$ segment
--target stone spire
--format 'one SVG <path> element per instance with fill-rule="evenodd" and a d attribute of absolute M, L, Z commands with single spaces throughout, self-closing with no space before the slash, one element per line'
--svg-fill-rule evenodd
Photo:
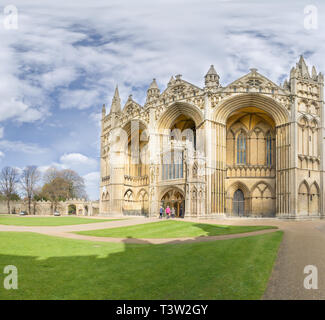
<path fill-rule="evenodd" d="M 299 71 L 300 75 L 301 76 L 305 78 L 310 78 L 310 73 L 309 75 L 308 67 L 304 59 L 303 55 L 301 55 L 298 63 L 297 64 L 297 70 Z"/>
<path fill-rule="evenodd" d="M 148 90 L 147 91 L 147 96 L 146 103 L 150 102 L 157 99 L 158 98 L 160 94 L 160 90 L 157 84 L 156 79 L 153 79 L 153 80 Z"/>
<path fill-rule="evenodd" d="M 312 69 L 312 76 L 313 80 L 317 80 L 317 72 L 315 66 L 313 66 Z"/>
<path fill-rule="evenodd" d="M 110 113 L 114 113 L 122 111 L 121 110 L 121 104 L 118 88 L 118 86 L 116 86 L 116 87 L 113 99 L 112 98 L 112 103 Z"/>
<path fill-rule="evenodd" d="M 215 69 L 213 65 L 211 65 L 206 75 L 205 76 L 205 84 L 206 88 L 218 88 L 219 86 L 219 78 L 220 78 Z"/>
<path fill-rule="evenodd" d="M 289 83 L 287 79 L 285 79 L 283 86 L 283 87 L 285 90 L 289 90 L 290 92 L 290 87 Z"/>
<path fill-rule="evenodd" d="M 168 86 L 170 86 L 174 84 L 175 80 L 173 76 L 171 76 L 171 78 L 168 83 Z"/>
<path fill-rule="evenodd" d="M 106 115 L 106 108 L 105 104 L 103 104 L 102 109 L 102 117 L 103 119 Z"/>

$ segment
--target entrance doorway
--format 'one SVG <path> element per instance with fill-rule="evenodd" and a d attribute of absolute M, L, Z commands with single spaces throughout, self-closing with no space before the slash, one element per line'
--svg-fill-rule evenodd
<path fill-rule="evenodd" d="M 162 198 L 161 200 L 161 204 L 165 210 L 168 205 L 171 209 L 174 208 L 175 210 L 175 216 L 178 217 L 184 217 L 185 209 L 185 201 L 184 197 L 179 191 L 175 190 L 171 190 L 167 192 L 166 192 Z"/>
<path fill-rule="evenodd" d="M 245 211 L 245 202 L 244 195 L 241 189 L 239 189 L 234 193 L 233 202 L 233 215 L 239 216 L 243 216 Z"/>

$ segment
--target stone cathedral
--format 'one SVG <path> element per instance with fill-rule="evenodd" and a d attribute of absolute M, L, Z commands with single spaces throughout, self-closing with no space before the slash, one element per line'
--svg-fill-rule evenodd
<path fill-rule="evenodd" d="M 216 217 L 220 216 L 271 217 L 296 219 L 325 217 L 324 168 L 324 118 L 323 96 L 324 76 L 313 67 L 310 71 L 302 55 L 299 61 L 291 70 L 289 78 L 282 85 L 277 85 L 254 69 L 237 80 L 225 86 L 221 85 L 215 68 L 211 66 L 204 78 L 206 85 L 202 88 L 183 80 L 181 74 L 171 78 L 164 91 L 160 91 L 155 78 L 148 89 L 144 107 L 134 101 L 131 94 L 122 110 L 117 87 L 108 115 L 104 104 L 102 111 L 101 152 L 100 213 L 104 215 L 133 215 L 158 216 L 160 206 L 174 208 L 176 216 L 187 217 Z"/>

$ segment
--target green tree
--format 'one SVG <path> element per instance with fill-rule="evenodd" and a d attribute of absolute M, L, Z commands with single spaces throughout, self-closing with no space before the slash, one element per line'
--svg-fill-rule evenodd
<path fill-rule="evenodd" d="M 41 192 L 42 197 L 51 202 L 52 209 L 54 212 L 57 208 L 59 201 L 64 201 L 68 199 L 69 197 L 70 190 L 71 186 L 69 182 L 65 179 L 61 177 L 56 177 L 51 181 L 45 184 L 44 185 Z"/>

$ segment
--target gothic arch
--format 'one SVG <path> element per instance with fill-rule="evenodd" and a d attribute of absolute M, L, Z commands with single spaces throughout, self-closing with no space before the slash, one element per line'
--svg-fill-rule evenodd
<path fill-rule="evenodd" d="M 160 117 L 156 125 L 158 130 L 161 131 L 165 129 L 169 129 L 171 127 L 174 120 L 181 115 L 186 115 L 193 119 L 194 123 L 195 123 L 196 127 L 203 122 L 203 115 L 202 113 L 197 106 L 194 105 L 189 103 L 179 102 L 175 102 L 167 108 L 163 114 Z"/>
<path fill-rule="evenodd" d="M 264 96 L 260 94 L 254 93 L 245 93 L 236 95 L 229 98 L 220 105 L 216 110 L 213 115 L 213 120 L 217 122 L 225 125 L 228 118 L 232 113 L 239 109 L 247 107 L 254 107 L 262 110 L 271 115 L 275 122 L 276 126 L 287 123 L 289 118 L 289 114 L 287 110 L 280 104 L 272 98 Z"/>
<path fill-rule="evenodd" d="M 126 133 L 128 137 L 128 139 L 131 135 L 133 131 L 131 130 L 135 130 L 137 129 L 141 131 L 144 131 L 148 129 L 147 125 L 143 120 L 137 119 L 131 119 L 124 124 L 122 128 Z M 134 122 L 133 126 L 132 123 L 132 122 Z M 138 125 L 136 124 L 137 122 L 138 124 Z"/>
<path fill-rule="evenodd" d="M 268 189 L 269 189 L 272 196 L 273 198 L 275 195 L 275 193 L 273 188 L 267 181 L 263 180 L 257 182 L 252 186 L 251 190 L 251 194 L 253 197 L 253 192 L 258 186 L 258 185 L 262 184 L 266 185 Z"/>
<path fill-rule="evenodd" d="M 274 191 L 271 185 L 265 181 L 262 180 L 254 184 L 251 190 L 251 212 L 253 216 L 275 216 L 275 196 Z"/>
<path fill-rule="evenodd" d="M 168 186 L 164 188 L 160 191 L 159 195 L 159 199 L 160 199 L 166 194 L 171 191 L 176 191 L 180 193 L 184 198 L 185 200 L 185 195 L 183 190 L 180 188 L 176 186 Z"/>
<path fill-rule="evenodd" d="M 227 192 L 227 197 L 233 198 L 233 195 L 237 189 L 241 189 L 243 191 L 245 199 L 248 198 L 250 198 L 251 194 L 249 188 L 244 183 L 240 181 L 237 181 L 232 184 L 232 185 L 228 187 Z"/>
<path fill-rule="evenodd" d="M 138 192 L 137 197 L 137 201 L 141 200 L 145 199 L 143 200 L 148 200 L 148 192 L 143 188 Z"/>
<path fill-rule="evenodd" d="M 298 214 L 301 215 L 308 215 L 309 211 L 309 186 L 306 180 L 303 180 L 299 186 L 298 191 Z"/>
<path fill-rule="evenodd" d="M 235 193 L 237 190 L 241 190 L 244 196 L 244 215 L 248 215 L 250 213 L 251 209 L 250 203 L 250 199 L 251 195 L 249 189 L 243 182 L 237 181 L 232 184 L 232 185 L 228 187 L 226 194 L 226 202 L 227 214 L 232 215 L 233 215 L 233 200 Z"/>

